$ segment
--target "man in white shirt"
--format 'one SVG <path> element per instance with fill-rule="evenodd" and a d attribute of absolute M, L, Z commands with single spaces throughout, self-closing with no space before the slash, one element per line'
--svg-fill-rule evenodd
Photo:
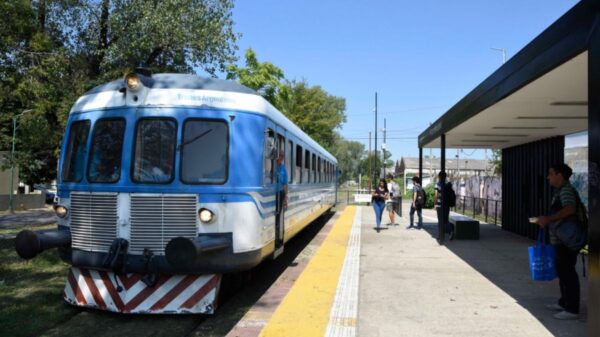
<path fill-rule="evenodd" d="M 395 211 L 399 209 L 400 195 L 400 186 L 392 179 L 394 178 L 392 174 L 388 174 L 388 189 L 390 198 L 388 203 L 387 203 L 386 207 L 388 211 L 390 222 L 387 226 L 395 225 L 399 225 L 395 221 Z"/>

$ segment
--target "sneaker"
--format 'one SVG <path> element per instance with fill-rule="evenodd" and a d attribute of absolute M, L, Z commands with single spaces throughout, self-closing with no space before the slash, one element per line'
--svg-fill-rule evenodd
<path fill-rule="evenodd" d="M 412 225 L 410 225 L 405 228 L 407 229 L 411 229 L 415 227 Z"/>
<path fill-rule="evenodd" d="M 561 320 L 572 320 L 577 319 L 579 318 L 579 314 L 573 313 L 568 312 L 563 310 L 563 311 L 560 312 L 553 315 L 554 318 Z"/>
<path fill-rule="evenodd" d="M 545 308 L 549 310 L 556 311 L 564 311 L 564 308 L 558 304 L 554 303 L 555 304 L 549 304 L 545 305 Z"/>

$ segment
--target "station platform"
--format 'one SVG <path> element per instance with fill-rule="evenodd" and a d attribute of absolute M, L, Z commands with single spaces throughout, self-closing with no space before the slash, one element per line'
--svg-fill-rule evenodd
<path fill-rule="evenodd" d="M 455 240 L 439 245 L 437 241 L 437 221 L 435 210 L 423 210 L 424 230 L 407 229 L 409 204 L 404 203 L 404 217 L 396 217 L 397 226 L 385 226 L 379 233 L 374 230 L 375 222 L 373 208 L 365 206 L 348 206 L 336 213 L 321 231 L 262 297 L 244 316 L 229 333 L 228 337 L 274 336 L 495 336 L 586 336 L 587 279 L 582 277 L 580 258 L 578 264 L 582 294 L 581 319 L 564 321 L 554 319 L 544 305 L 556 302 L 559 293 L 558 281 L 544 282 L 530 281 L 527 248 L 535 242 L 503 230 L 497 225 L 481 223 L 479 240 Z M 387 210 L 382 218 L 385 225 L 389 222 Z"/>

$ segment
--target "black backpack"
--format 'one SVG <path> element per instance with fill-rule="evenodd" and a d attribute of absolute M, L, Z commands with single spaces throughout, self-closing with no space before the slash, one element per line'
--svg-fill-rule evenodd
<path fill-rule="evenodd" d="M 420 205 L 426 205 L 427 201 L 427 194 L 424 189 L 423 187 L 420 187 L 417 193 L 416 203 Z"/>
<path fill-rule="evenodd" d="M 446 206 L 449 207 L 455 207 L 456 205 L 456 195 L 451 183 L 447 183 L 445 190 L 444 201 Z"/>

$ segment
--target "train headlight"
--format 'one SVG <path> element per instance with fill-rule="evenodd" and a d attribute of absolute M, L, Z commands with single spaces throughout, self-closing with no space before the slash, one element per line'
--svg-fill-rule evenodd
<path fill-rule="evenodd" d="M 127 87 L 130 91 L 135 92 L 139 91 L 142 86 L 141 80 L 140 80 L 139 76 L 135 73 L 129 73 L 125 76 L 124 81 Z"/>
<path fill-rule="evenodd" d="M 68 209 L 64 206 L 60 205 L 56 205 L 54 209 L 56 214 L 59 218 L 65 218 L 68 214 Z"/>
<path fill-rule="evenodd" d="M 215 216 L 213 212 L 205 208 L 203 208 L 199 210 L 198 215 L 201 222 L 206 223 L 211 223 L 215 218 Z"/>

